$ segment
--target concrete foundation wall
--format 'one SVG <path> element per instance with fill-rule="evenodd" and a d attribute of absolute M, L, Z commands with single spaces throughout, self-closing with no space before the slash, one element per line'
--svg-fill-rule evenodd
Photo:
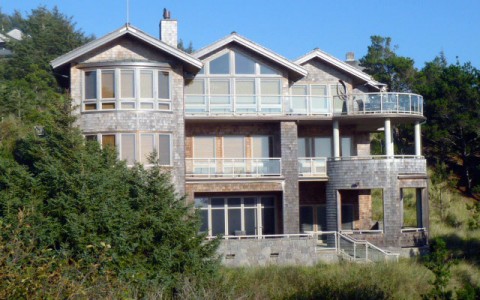
<path fill-rule="evenodd" d="M 282 265 L 304 265 L 311 266 L 316 264 L 319 260 L 315 251 L 316 241 L 314 238 L 291 238 L 287 239 L 275 239 L 267 240 L 251 239 L 245 240 L 222 240 L 218 252 L 222 257 L 222 263 L 227 266 L 237 267 L 242 266 L 262 266 L 275 264 Z"/>

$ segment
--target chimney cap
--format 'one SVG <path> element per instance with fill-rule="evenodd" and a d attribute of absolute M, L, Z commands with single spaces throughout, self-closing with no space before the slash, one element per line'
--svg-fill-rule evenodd
<path fill-rule="evenodd" d="M 346 61 L 355 61 L 355 53 L 353 52 L 347 52 L 346 55 Z"/>
<path fill-rule="evenodd" d="M 171 17 L 171 12 L 165 8 L 164 7 L 163 13 L 163 17 L 165 20 L 169 20 Z"/>

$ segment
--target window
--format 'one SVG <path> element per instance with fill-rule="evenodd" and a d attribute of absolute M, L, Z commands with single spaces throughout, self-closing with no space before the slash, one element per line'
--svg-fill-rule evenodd
<path fill-rule="evenodd" d="M 210 69 L 210 74 L 229 74 L 230 72 L 230 57 L 229 53 L 227 53 L 211 61 L 209 65 Z"/>
<path fill-rule="evenodd" d="M 298 139 L 298 156 L 301 157 L 332 157 L 332 141 L 331 137 L 302 137 Z"/>
<path fill-rule="evenodd" d="M 215 137 L 213 136 L 196 136 L 198 137 L 194 137 L 193 143 L 193 157 L 196 158 L 215 158 Z"/>
<path fill-rule="evenodd" d="M 149 164 L 150 155 L 155 151 L 155 135 L 153 134 L 141 134 L 140 139 L 140 147 L 141 151 L 140 156 L 140 162 L 143 164 Z"/>
<path fill-rule="evenodd" d="M 158 136 L 159 144 L 158 150 L 159 160 L 159 164 L 162 165 L 171 165 L 171 148 L 170 135 L 168 134 L 161 134 Z"/>
<path fill-rule="evenodd" d="M 300 208 L 300 232 L 304 233 L 310 231 L 316 231 L 314 232 L 322 231 L 327 231 L 326 224 L 326 205 L 301 205 Z"/>
<path fill-rule="evenodd" d="M 170 89 L 169 72 L 159 71 L 158 74 L 158 98 L 161 99 L 170 99 Z"/>
<path fill-rule="evenodd" d="M 170 79 L 170 73 L 166 71 L 160 70 L 154 68 L 136 67 L 124 68 L 86 70 L 84 73 L 84 111 L 98 110 L 133 109 L 148 109 L 171 110 Z"/>
<path fill-rule="evenodd" d="M 252 157 L 255 158 L 268 158 L 272 157 L 273 153 L 272 144 L 274 144 L 270 141 L 273 139 L 269 136 L 253 136 L 252 139 Z"/>
<path fill-rule="evenodd" d="M 113 70 L 102 70 L 101 75 L 101 81 L 102 85 L 101 86 L 101 94 L 103 99 L 108 99 L 115 98 L 115 75 Z"/>
<path fill-rule="evenodd" d="M 140 98 L 146 98 L 148 99 L 153 98 L 153 72 L 150 70 L 141 70 L 140 73 Z"/>
<path fill-rule="evenodd" d="M 353 147 L 353 141 L 352 137 L 341 137 L 341 156 L 344 157 L 350 157 L 355 155 Z"/>
<path fill-rule="evenodd" d="M 202 221 L 201 231 L 208 232 L 208 236 L 225 235 L 233 236 L 244 235 L 256 235 L 275 234 L 275 227 L 276 223 L 275 212 L 275 197 L 271 196 L 250 196 L 246 197 L 238 196 L 233 196 L 229 197 L 195 197 L 195 207 L 200 210 Z"/>
<path fill-rule="evenodd" d="M 238 74 L 255 74 L 255 61 L 244 55 L 238 52 L 235 52 L 235 73 Z"/>
<path fill-rule="evenodd" d="M 227 136 L 223 138 L 224 153 L 223 157 L 226 158 L 245 158 L 245 152 L 244 137 L 242 136 Z"/>
<path fill-rule="evenodd" d="M 86 72 L 85 73 L 85 99 L 95 99 L 97 98 L 96 83 L 96 71 L 88 71 Z"/>
<path fill-rule="evenodd" d="M 117 147 L 120 159 L 126 160 L 128 165 L 133 165 L 136 161 L 146 165 L 150 164 L 149 159 L 152 153 L 156 153 L 156 157 L 160 165 L 168 166 L 172 165 L 171 156 L 172 151 L 171 142 L 171 134 L 167 133 L 142 133 L 138 134 L 132 133 L 118 133 L 114 134 L 87 135 L 86 140 L 95 140 L 99 135 L 102 142 L 102 147 Z"/>
<path fill-rule="evenodd" d="M 116 146 L 116 142 L 115 141 L 116 139 L 115 135 L 102 135 L 102 147 L 106 148 L 107 147 L 114 147 Z"/>
<path fill-rule="evenodd" d="M 331 113 L 330 109 L 331 105 L 331 101 L 327 94 L 328 90 L 326 85 L 310 84 L 308 85 L 296 85 L 292 86 L 290 93 L 291 93 L 291 99 L 290 110 L 292 113 L 305 114 L 327 114 Z"/>
<path fill-rule="evenodd" d="M 134 164 L 135 160 L 136 153 L 135 152 L 135 134 L 121 134 L 121 142 L 120 153 L 120 157 L 122 160 L 126 160 L 128 165 L 130 165 Z"/>
<path fill-rule="evenodd" d="M 132 70 L 121 70 L 121 98 L 126 99 L 131 99 L 135 97 L 134 80 L 134 71 Z"/>
<path fill-rule="evenodd" d="M 187 114 L 229 114 L 233 113 L 244 114 L 260 113 L 265 114 L 277 114 L 282 112 L 282 84 L 281 73 L 248 55 L 241 52 L 226 49 L 211 60 L 206 62 L 204 72 L 198 73 L 195 79 L 185 87 L 185 110 Z"/>

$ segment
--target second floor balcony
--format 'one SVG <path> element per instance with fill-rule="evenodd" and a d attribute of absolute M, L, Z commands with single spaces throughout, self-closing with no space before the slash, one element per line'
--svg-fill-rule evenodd
<path fill-rule="evenodd" d="M 253 95 L 191 95 L 187 95 L 185 99 L 185 116 L 238 116 L 261 115 L 276 115 L 287 116 L 291 115 L 308 116 L 362 115 L 387 114 L 415 115 L 423 116 L 423 98 L 421 95 L 409 93 L 360 93 L 354 94 L 331 96 L 303 96 L 294 95 L 290 96 L 274 95 L 265 96 Z"/>
<path fill-rule="evenodd" d="M 270 177 L 281 177 L 281 158 L 186 158 L 186 177 L 207 178 L 247 178 Z"/>
<path fill-rule="evenodd" d="M 299 176 L 304 177 L 327 177 L 327 157 L 304 157 L 298 159 Z"/>

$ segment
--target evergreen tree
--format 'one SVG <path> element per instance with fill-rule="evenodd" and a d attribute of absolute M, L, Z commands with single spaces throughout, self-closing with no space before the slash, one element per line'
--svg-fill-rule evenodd
<path fill-rule="evenodd" d="M 371 36 L 371 44 L 368 48 L 367 54 L 362 58 L 360 60 L 361 66 L 365 68 L 364 71 L 372 76 L 377 80 L 388 85 L 389 91 L 398 92 L 410 92 L 414 81 L 416 71 L 413 59 L 407 57 L 399 56 L 394 52 L 399 46 L 391 47 L 391 37 Z"/>
<path fill-rule="evenodd" d="M 139 288 L 140 292 L 161 288 L 171 292 L 187 278 L 193 278 L 200 283 L 214 274 L 218 263 L 215 254 L 217 242 L 209 242 L 199 233 L 200 220 L 194 209 L 186 203 L 185 199 L 175 193 L 167 171 L 157 166 L 145 170 L 140 164 L 130 168 L 118 159 L 114 149 L 101 149 L 97 142 L 86 142 L 78 129 L 73 126 L 75 120 L 71 113 L 71 102 L 67 95 L 61 93 L 48 63 L 53 57 L 66 52 L 88 40 L 80 31 L 75 30 L 70 18 L 60 14 L 56 8 L 51 11 L 41 7 L 33 11 L 23 24 L 28 37 L 14 45 L 14 56 L 0 63 L 6 66 L 0 85 L 0 249 L 9 249 L 6 245 L 19 245 L 25 254 L 20 261 L 0 256 L 0 269 L 0 274 L 7 270 L 21 272 L 16 274 L 23 280 L 36 281 L 40 278 L 30 278 L 24 265 L 44 267 L 47 261 L 49 270 L 61 265 L 71 271 L 69 265 L 74 264 L 79 270 L 96 270 L 106 282 L 113 278 Z M 0 279 L 0 290 L 17 288 L 12 276 Z M 28 298 L 28 288 L 18 294 L 0 293 L 15 298 Z M 0 251 L 0 255 L 10 255 L 8 251 Z"/>
<path fill-rule="evenodd" d="M 466 193 L 471 193 L 475 185 L 480 185 L 480 172 L 478 168 L 480 161 L 480 72 L 469 63 L 447 65 L 446 61 L 442 55 L 426 65 L 421 72 L 415 88 L 425 99 L 425 114 L 428 120 L 424 131 L 426 139 L 426 149 L 429 157 L 436 157 L 441 161 L 448 163 L 455 172 L 460 175 L 461 180 L 459 183 L 466 188 Z"/>

